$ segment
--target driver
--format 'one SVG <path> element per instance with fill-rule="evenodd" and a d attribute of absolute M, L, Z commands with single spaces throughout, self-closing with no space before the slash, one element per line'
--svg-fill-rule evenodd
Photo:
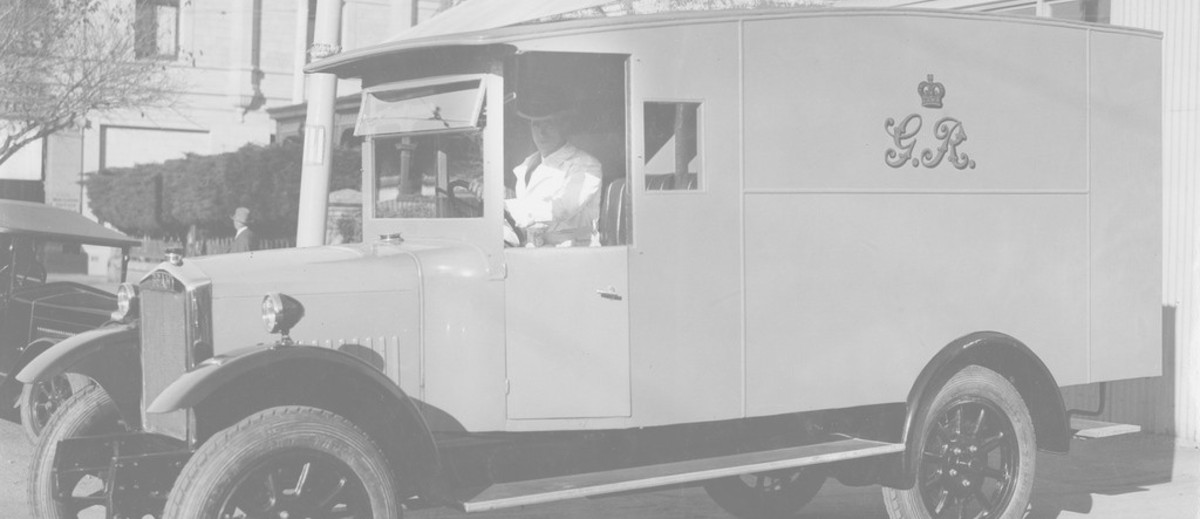
<path fill-rule="evenodd" d="M 566 96 L 557 91 L 548 90 L 531 102 L 517 107 L 517 114 L 530 122 L 532 138 L 537 150 L 512 170 L 516 180 L 513 196 L 505 201 L 505 208 L 513 218 L 515 225 L 526 232 L 526 247 L 551 246 L 563 247 L 599 245 L 597 225 L 602 177 L 601 165 L 598 160 L 569 142 L 575 116 Z M 506 229 L 506 241 L 515 242 L 512 238 Z"/>

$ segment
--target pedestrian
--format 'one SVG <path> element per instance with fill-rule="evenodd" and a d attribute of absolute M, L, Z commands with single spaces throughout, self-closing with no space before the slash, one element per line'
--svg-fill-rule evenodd
<path fill-rule="evenodd" d="M 236 233 L 230 249 L 230 253 L 237 252 L 246 252 L 256 250 L 258 246 L 257 238 L 253 230 L 249 227 L 250 213 L 249 209 L 245 207 L 239 207 L 233 213 L 232 218 Z"/>

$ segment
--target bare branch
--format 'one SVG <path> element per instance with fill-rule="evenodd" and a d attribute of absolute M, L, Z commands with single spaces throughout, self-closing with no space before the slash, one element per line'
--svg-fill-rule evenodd
<path fill-rule="evenodd" d="M 23 146 L 61 130 L 83 123 L 88 115 L 95 112 L 134 109 L 141 110 L 170 104 L 177 90 L 164 62 L 138 58 L 139 42 L 157 35 L 136 30 L 137 13 L 116 7 L 102 0 L 0 0 L 0 164 Z"/>

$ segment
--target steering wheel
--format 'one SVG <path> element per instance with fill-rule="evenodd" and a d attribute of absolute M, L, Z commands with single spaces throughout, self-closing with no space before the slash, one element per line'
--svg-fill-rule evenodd
<path fill-rule="evenodd" d="M 44 284 L 47 278 L 47 272 L 45 268 L 41 263 L 36 262 L 27 268 L 25 272 L 16 275 L 17 284 L 23 287 L 38 284 Z"/>
<path fill-rule="evenodd" d="M 0 268 L 0 278 L 7 276 L 12 276 L 14 284 L 14 288 L 22 288 L 44 283 L 47 277 L 47 273 L 43 265 L 36 263 L 26 268 L 24 272 L 20 273 L 12 273 L 12 264 L 7 264 Z"/>
<path fill-rule="evenodd" d="M 515 220 L 507 208 L 503 210 L 503 215 L 506 225 L 508 225 L 518 240 L 517 247 L 524 247 L 527 243 L 527 235 L 524 229 L 516 225 Z M 506 246 L 509 244 L 506 240 Z"/>
<path fill-rule="evenodd" d="M 455 190 L 460 188 L 469 191 L 470 185 L 468 181 L 459 179 L 448 182 L 446 190 L 440 187 L 435 187 L 436 192 L 447 198 L 454 213 L 466 217 L 477 217 L 482 216 L 482 206 L 476 202 L 458 198 L 455 193 Z"/>

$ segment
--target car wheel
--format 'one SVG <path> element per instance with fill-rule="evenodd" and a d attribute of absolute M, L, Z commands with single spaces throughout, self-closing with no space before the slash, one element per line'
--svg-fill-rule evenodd
<path fill-rule="evenodd" d="M 28 490 L 28 499 L 34 516 L 43 519 L 77 518 L 82 510 L 102 505 L 107 474 L 103 469 L 94 473 L 78 474 L 70 480 L 55 482 L 54 472 L 56 449 L 60 440 L 76 437 L 117 433 L 123 431 L 117 407 L 109 395 L 98 385 L 89 385 L 68 398 L 46 424 L 42 434 L 38 439 L 32 460 Z M 63 492 L 76 499 L 59 500 L 54 497 L 58 483 L 63 484 Z"/>
<path fill-rule="evenodd" d="M 253 415 L 209 439 L 187 463 L 172 489 L 162 517 L 166 519 L 190 519 L 271 517 L 304 518 L 397 518 L 403 515 L 392 472 L 385 457 L 372 440 L 347 420 L 328 411 L 308 407 L 291 406 L 271 408 Z"/>
<path fill-rule="evenodd" d="M 24 384 L 18 403 L 20 410 L 22 426 L 27 437 L 30 441 L 36 443 L 41 433 L 52 416 L 72 395 L 76 389 L 82 388 L 90 382 L 86 377 L 62 373 L 44 380 L 39 380 L 31 384 Z"/>
<path fill-rule="evenodd" d="M 817 468 L 801 468 L 717 479 L 706 483 L 703 487 L 716 504 L 729 513 L 742 519 L 775 519 L 792 517 L 814 498 L 824 483 L 827 476 Z"/>
<path fill-rule="evenodd" d="M 1000 374 L 983 367 L 971 365 L 958 372 L 939 390 L 922 420 L 916 447 L 921 454 L 916 469 L 917 482 L 908 491 L 883 487 L 885 506 L 892 519 L 959 518 L 1019 519 L 1025 516 L 1029 505 L 1034 477 L 1036 444 L 1032 420 L 1028 410 L 1016 388 Z"/>

